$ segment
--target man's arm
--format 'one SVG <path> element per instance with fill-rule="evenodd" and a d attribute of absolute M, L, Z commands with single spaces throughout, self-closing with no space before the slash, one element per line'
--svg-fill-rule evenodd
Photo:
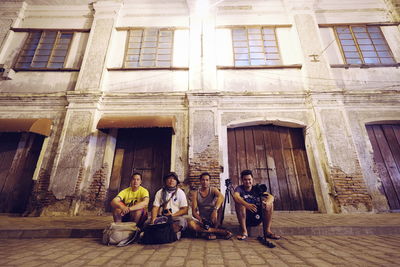
<path fill-rule="evenodd" d="M 148 198 L 147 196 L 143 198 L 142 201 L 139 202 L 135 204 L 131 207 L 129 208 L 131 212 L 132 211 L 138 210 L 148 207 L 149 201 L 149 196 Z"/>
<path fill-rule="evenodd" d="M 217 197 L 217 200 L 215 206 L 216 209 L 220 209 L 224 201 L 224 197 L 220 191 L 216 188 L 213 188 L 214 193 Z"/>
<path fill-rule="evenodd" d="M 257 206 L 255 204 L 251 204 L 247 202 L 240 196 L 239 192 L 234 192 L 233 197 L 235 202 L 244 206 L 246 209 L 251 211 L 252 212 L 257 212 Z"/>
<path fill-rule="evenodd" d="M 202 221 L 202 220 L 198 210 L 197 193 L 197 191 L 193 191 L 192 194 L 192 213 L 193 217 L 200 221 L 201 223 Z"/>
<path fill-rule="evenodd" d="M 171 215 L 174 216 L 180 216 L 187 215 L 188 213 L 188 208 L 189 210 L 188 206 L 183 206 L 185 207 L 181 207 L 178 211 Z"/>
<path fill-rule="evenodd" d="M 111 206 L 115 209 L 121 209 L 121 215 L 125 215 L 126 214 L 130 211 L 129 207 L 126 206 L 123 202 L 121 198 L 122 197 L 116 196 L 111 202 Z"/>
<path fill-rule="evenodd" d="M 160 207 L 153 205 L 153 207 L 151 213 L 151 223 L 152 225 L 157 217 L 159 210 Z"/>

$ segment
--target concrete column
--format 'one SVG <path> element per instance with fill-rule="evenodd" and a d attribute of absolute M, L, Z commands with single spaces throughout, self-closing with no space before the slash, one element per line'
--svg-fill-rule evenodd
<path fill-rule="evenodd" d="M 285 0 L 285 4 L 292 15 L 293 26 L 296 30 L 300 41 L 301 49 L 303 53 L 303 58 L 302 71 L 305 90 L 313 92 L 338 90 L 335 83 L 332 74 L 330 71 L 329 63 L 324 54 L 324 48 L 323 44 L 313 8 L 315 0 Z"/>
<path fill-rule="evenodd" d="M 194 91 L 215 91 L 217 83 L 216 75 L 217 75 L 216 69 L 215 26 L 215 8 L 211 6 L 200 6 L 198 0 L 186 0 L 190 11 L 190 35 L 189 86 L 189 90 Z"/>
<path fill-rule="evenodd" d="M 82 64 L 75 91 L 88 92 L 95 92 L 101 90 L 101 86 L 104 75 L 106 71 L 106 57 L 113 28 L 118 17 L 118 13 L 123 4 L 112 1 L 101 1 L 93 4 L 95 14 L 84 58 Z"/>
<path fill-rule="evenodd" d="M 25 10 L 28 5 L 24 2 L 9 2 L 0 2 L 0 64 L 3 63 L 7 66 L 2 67 L 11 67 L 12 62 L 12 58 L 8 59 L 9 58 L 2 58 L 4 57 L 8 47 L 11 43 L 13 32 L 9 30 L 12 27 L 18 27 L 24 15 Z"/>

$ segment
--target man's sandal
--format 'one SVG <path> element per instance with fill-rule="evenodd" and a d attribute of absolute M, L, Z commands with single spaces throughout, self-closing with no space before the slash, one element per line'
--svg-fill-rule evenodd
<path fill-rule="evenodd" d="M 247 234 L 241 234 L 243 235 L 238 235 L 237 238 L 239 240 L 246 240 L 248 236 Z"/>
<path fill-rule="evenodd" d="M 273 233 L 266 233 L 265 236 L 267 238 L 277 240 L 281 239 L 281 236 L 277 235 Z"/>
<path fill-rule="evenodd" d="M 232 233 L 228 231 L 226 235 L 224 237 L 225 240 L 228 240 L 232 238 L 233 237 L 233 233 Z"/>
<path fill-rule="evenodd" d="M 215 240 L 216 239 L 216 235 L 214 234 L 208 234 L 206 237 L 207 240 Z"/>

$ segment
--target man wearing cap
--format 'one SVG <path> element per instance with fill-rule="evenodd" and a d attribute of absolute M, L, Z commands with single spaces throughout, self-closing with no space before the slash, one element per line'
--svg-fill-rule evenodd
<path fill-rule="evenodd" d="M 177 238 L 180 239 L 181 231 L 185 230 L 187 226 L 187 220 L 182 216 L 188 214 L 188 204 L 186 196 L 182 189 L 178 188 L 179 180 L 177 174 L 173 172 L 167 174 L 164 178 L 164 187 L 156 193 L 151 214 L 151 219 L 150 223 L 153 224 L 156 219 L 159 215 L 169 216 L 173 216 L 174 225 L 176 225 Z"/>

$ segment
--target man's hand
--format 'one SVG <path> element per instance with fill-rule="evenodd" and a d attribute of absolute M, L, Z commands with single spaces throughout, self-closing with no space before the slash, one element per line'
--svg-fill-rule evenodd
<path fill-rule="evenodd" d="M 129 213 L 130 211 L 129 207 L 128 207 L 124 205 L 123 205 L 121 209 L 122 210 L 121 215 L 122 216 L 123 216 Z"/>
<path fill-rule="evenodd" d="M 256 213 L 257 211 L 257 206 L 254 204 L 246 203 L 245 207 L 246 209 L 252 211 L 250 212 Z"/>

